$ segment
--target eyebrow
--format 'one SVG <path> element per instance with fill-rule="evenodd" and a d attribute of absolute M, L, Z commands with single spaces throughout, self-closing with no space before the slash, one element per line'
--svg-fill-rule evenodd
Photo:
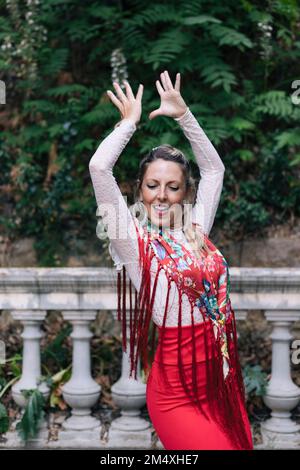
<path fill-rule="evenodd" d="M 179 184 L 181 183 L 177 180 L 172 180 L 168 182 L 171 183 L 175 183 Z M 155 182 L 159 182 L 160 181 L 153 178 L 148 178 L 148 180 L 155 181 Z"/>

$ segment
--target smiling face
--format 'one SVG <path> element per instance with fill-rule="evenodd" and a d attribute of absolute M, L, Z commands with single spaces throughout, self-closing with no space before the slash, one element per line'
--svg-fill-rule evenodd
<path fill-rule="evenodd" d="M 184 175 L 180 165 L 177 162 L 167 161 L 160 158 L 149 164 L 143 178 L 140 190 L 140 196 L 147 210 L 148 216 L 152 223 L 160 227 L 165 227 L 174 228 L 182 226 L 183 201 L 186 196 L 186 189 Z"/>

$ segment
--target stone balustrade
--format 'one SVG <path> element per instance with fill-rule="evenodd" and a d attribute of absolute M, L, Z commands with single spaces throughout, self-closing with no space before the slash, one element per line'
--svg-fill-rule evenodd
<path fill-rule="evenodd" d="M 22 390 L 39 389 L 46 399 L 49 395 L 49 388 L 46 383 L 40 381 L 41 373 L 41 361 L 40 340 L 42 336 L 41 327 L 48 310 L 62 312 L 64 319 L 70 322 L 73 328 L 71 336 L 73 344 L 72 375 L 70 379 L 63 387 L 63 397 L 72 410 L 71 416 L 63 422 L 57 441 L 48 441 L 48 431 L 46 421 L 41 427 L 39 435 L 28 444 L 35 447 L 85 448 L 101 448 L 144 449 L 151 448 L 151 423 L 142 417 L 140 411 L 146 402 L 146 384 L 142 381 L 139 364 L 138 380 L 129 377 L 129 363 L 127 353 L 123 353 L 120 378 L 112 387 L 112 398 L 121 411 L 121 416 L 112 421 L 106 440 L 101 439 L 102 422 L 91 414 L 91 409 L 97 402 L 101 393 L 101 387 L 93 378 L 90 355 L 91 323 L 102 310 L 110 311 L 116 320 L 117 299 L 116 294 L 117 282 L 115 269 L 106 268 L 1 268 L 0 273 L 0 308 L 11 312 L 12 317 L 23 324 L 23 352 L 22 375 L 19 381 L 14 384 L 12 390 L 13 399 L 23 410 L 26 403 Z M 300 391 L 291 378 L 290 345 L 292 338 L 291 330 L 294 323 L 300 320 L 300 268 L 231 268 L 231 302 L 238 321 L 246 320 L 248 310 L 262 310 L 272 330 L 272 370 L 264 401 L 271 411 L 271 417 L 260 425 L 264 448 L 300 448 L 300 427 L 291 417 L 291 412 L 299 403 Z M 0 443 L 1 448 L 23 447 L 16 432 L 12 430 L 6 434 L 7 441 Z"/>

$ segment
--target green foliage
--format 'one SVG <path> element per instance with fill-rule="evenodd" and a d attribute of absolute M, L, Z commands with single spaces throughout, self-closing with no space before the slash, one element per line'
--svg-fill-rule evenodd
<path fill-rule="evenodd" d="M 0 215 L 1 231 L 12 240 L 22 236 L 35 237 L 38 261 L 41 266 L 64 266 L 72 240 L 95 238 L 96 205 L 88 169 L 89 161 L 102 139 L 112 131 L 120 116 L 106 95 L 106 89 L 112 89 L 112 80 L 127 75 L 135 92 L 139 83 L 144 83 L 143 114 L 138 130 L 122 154 L 114 170 L 119 184 L 128 181 L 132 187 L 140 159 L 150 148 L 164 142 L 177 146 L 193 161 L 192 151 L 177 123 L 170 119 L 161 117 L 149 122 L 148 115 L 160 102 L 154 82 L 166 68 L 173 79 L 181 71 L 183 97 L 217 149 L 225 165 L 224 187 L 216 220 L 233 238 L 262 233 L 269 225 L 299 215 L 300 201 L 299 176 L 300 151 L 299 130 L 300 106 L 292 102 L 292 82 L 300 77 L 299 10 L 295 1 L 258 2 L 254 0 L 215 2 L 211 0 L 145 1 L 112 2 L 45 0 L 38 5 L 28 5 L 20 0 L 13 0 L 0 3 L 0 79 L 6 82 L 7 103 L 0 118 L 1 136 L 0 147 L 1 169 L 0 184 L 5 189 L 0 202 L 10 209 L 10 216 Z M 112 53 L 119 49 L 127 61 L 122 64 L 112 64 Z M 30 24 L 27 16 L 29 9 L 34 24 Z"/>
<path fill-rule="evenodd" d="M 40 426 L 44 417 L 44 412 L 43 408 L 45 403 L 45 400 L 41 392 L 37 388 L 32 390 L 24 390 L 23 393 L 26 399 L 28 400 L 22 417 L 16 428 L 20 437 L 23 441 L 27 441 L 36 437 Z"/>
<path fill-rule="evenodd" d="M 291 101 L 284 91 L 275 90 L 259 95 L 255 100 L 256 105 L 254 112 L 259 115 L 260 114 L 264 114 L 280 118 L 285 118 L 289 119 L 292 114 L 293 106 Z"/>
<path fill-rule="evenodd" d="M 225 45 L 232 46 L 236 47 L 244 52 L 245 47 L 252 48 L 253 44 L 251 40 L 244 34 L 231 28 L 217 24 L 212 24 L 209 29 L 211 34 L 212 38 L 216 40 L 220 46 Z"/>
<path fill-rule="evenodd" d="M 246 365 L 243 369 L 243 376 L 244 380 L 245 388 L 247 395 L 254 394 L 257 396 L 261 396 L 265 395 L 268 382 L 268 377 L 267 373 L 263 371 L 261 365 Z"/>
<path fill-rule="evenodd" d="M 50 392 L 49 403 L 46 403 L 44 397 L 38 389 L 26 390 L 22 390 L 22 393 L 26 399 L 27 403 L 20 421 L 17 425 L 17 429 L 21 438 L 25 441 L 36 436 L 44 416 L 44 408 L 49 406 L 58 409 L 66 409 L 67 405 L 63 399 L 61 390 L 61 386 L 69 380 L 71 376 L 72 370 L 70 362 L 70 351 L 63 345 L 63 341 L 70 335 L 71 325 L 66 325 L 48 345 L 43 351 L 41 357 L 42 365 L 46 375 L 40 377 L 38 383 L 44 382 L 48 385 Z M 8 432 L 9 426 L 9 419 L 7 410 L 9 406 L 10 392 L 11 387 L 20 379 L 21 373 L 22 355 L 16 354 L 0 366 L 0 400 L 5 399 L 5 403 L 0 403 L 0 434 Z M 53 376 L 53 368 L 59 369 Z"/>
<path fill-rule="evenodd" d="M 49 380 L 48 379 L 48 384 L 51 388 L 51 391 L 49 401 L 50 406 L 53 408 L 58 407 L 63 408 L 67 407 L 61 396 L 61 392 L 60 390 L 62 385 L 70 380 L 72 371 L 71 366 L 70 364 L 66 369 L 63 369 L 58 372 Z"/>
<path fill-rule="evenodd" d="M 8 431 L 9 427 L 9 420 L 8 416 L 7 411 L 4 405 L 0 403 L 0 434 L 6 433 Z"/>
<path fill-rule="evenodd" d="M 66 367 L 69 361 L 69 356 L 67 347 L 64 346 L 63 343 L 66 338 L 69 337 L 72 330 L 72 325 L 68 325 L 62 329 L 48 346 L 42 351 L 41 358 L 42 364 L 50 360 L 54 360 L 55 364 L 56 364 L 61 368 Z"/>
<path fill-rule="evenodd" d="M 21 373 L 21 366 L 22 358 L 20 354 L 16 354 L 9 359 L 6 359 L 0 366 L 0 400 L 2 401 L 5 394 L 9 391 L 11 387 L 16 381 L 20 379 Z M 9 429 L 9 418 L 7 409 L 4 403 L 0 403 L 0 435 L 6 433 Z"/>

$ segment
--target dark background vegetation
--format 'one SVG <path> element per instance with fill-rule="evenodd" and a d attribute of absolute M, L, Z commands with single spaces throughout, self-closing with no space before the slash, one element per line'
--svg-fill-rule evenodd
<path fill-rule="evenodd" d="M 232 239 L 261 236 L 270 226 L 294 221 L 299 217 L 300 197 L 300 105 L 292 102 L 293 82 L 300 79 L 300 7 L 296 0 L 261 1 L 211 0 L 126 0 L 84 0 L 0 0 L 0 79 L 6 83 L 6 105 L 0 105 L 0 201 L 2 209 L 0 216 L 0 235 L 13 242 L 24 237 L 34 237 L 39 266 L 62 266 L 73 243 L 90 244 L 94 239 L 100 249 L 107 249 L 96 237 L 96 204 L 88 168 L 89 161 L 100 142 L 110 133 L 120 116 L 106 95 L 106 89 L 113 89 L 112 81 L 127 78 L 136 93 L 139 83 L 144 84 L 143 113 L 138 129 L 120 157 L 114 173 L 123 192 L 133 202 L 133 186 L 139 161 L 149 149 L 162 143 L 168 143 L 182 149 L 191 161 L 195 178 L 200 178 L 190 146 L 174 119 L 160 117 L 150 121 L 147 115 L 160 104 L 155 82 L 163 70 L 168 70 L 172 79 L 180 71 L 182 79 L 181 92 L 186 102 L 217 149 L 226 167 L 223 190 L 215 223 Z M 69 378 L 71 358 L 70 330 L 59 314 L 50 312 L 43 326 L 46 334 L 42 346 L 43 374 L 52 378 L 50 410 L 67 410 L 59 387 Z M 249 389 L 248 410 L 252 421 L 265 413 L 260 396 L 265 379 L 262 371 L 270 372 L 271 347 L 268 333 L 263 335 L 261 325 L 251 322 L 239 330 L 242 367 L 261 365 L 247 373 Z M 111 320 L 102 314 L 92 342 L 93 375 L 102 386 L 102 408 L 115 409 L 108 391 L 119 375 L 121 348 L 119 334 L 111 335 Z M 10 388 L 21 372 L 21 328 L 12 324 L 3 332 L 10 360 L 0 371 L 0 389 L 8 391 L 1 396 L 7 412 L 0 408 L 0 434 L 6 429 L 7 419 L 16 416 L 16 406 L 11 398 Z"/>
<path fill-rule="evenodd" d="M 160 102 L 154 82 L 166 68 L 173 80 L 178 70 L 182 76 L 182 95 L 219 152 L 226 168 L 223 191 L 215 222 L 233 239 L 260 235 L 269 225 L 285 222 L 299 216 L 300 198 L 299 168 L 300 158 L 300 105 L 292 104 L 292 83 L 300 77 L 299 6 L 297 0 L 264 1 L 228 0 L 220 2 L 206 0 L 152 1 L 143 0 L 117 1 L 44 0 L 37 1 L 0 0 L 0 78 L 6 83 L 7 103 L 0 108 L 1 206 L 5 208 L 1 215 L 0 226 L 2 233 L 12 241 L 25 236 L 34 237 L 39 266 L 63 266 L 69 249 L 75 239 L 87 243 L 95 239 L 96 205 L 88 169 L 89 160 L 99 144 L 121 117 L 106 95 L 106 89 L 113 89 L 112 80 L 127 78 L 136 93 L 139 83 L 144 83 L 143 114 L 137 130 L 115 167 L 115 175 L 129 202 L 134 198 L 131 190 L 137 171 L 138 162 L 149 149 L 162 143 L 169 143 L 182 149 L 192 162 L 195 178 L 200 178 L 190 146 L 175 121 L 164 116 L 150 121 L 147 116 Z"/>

